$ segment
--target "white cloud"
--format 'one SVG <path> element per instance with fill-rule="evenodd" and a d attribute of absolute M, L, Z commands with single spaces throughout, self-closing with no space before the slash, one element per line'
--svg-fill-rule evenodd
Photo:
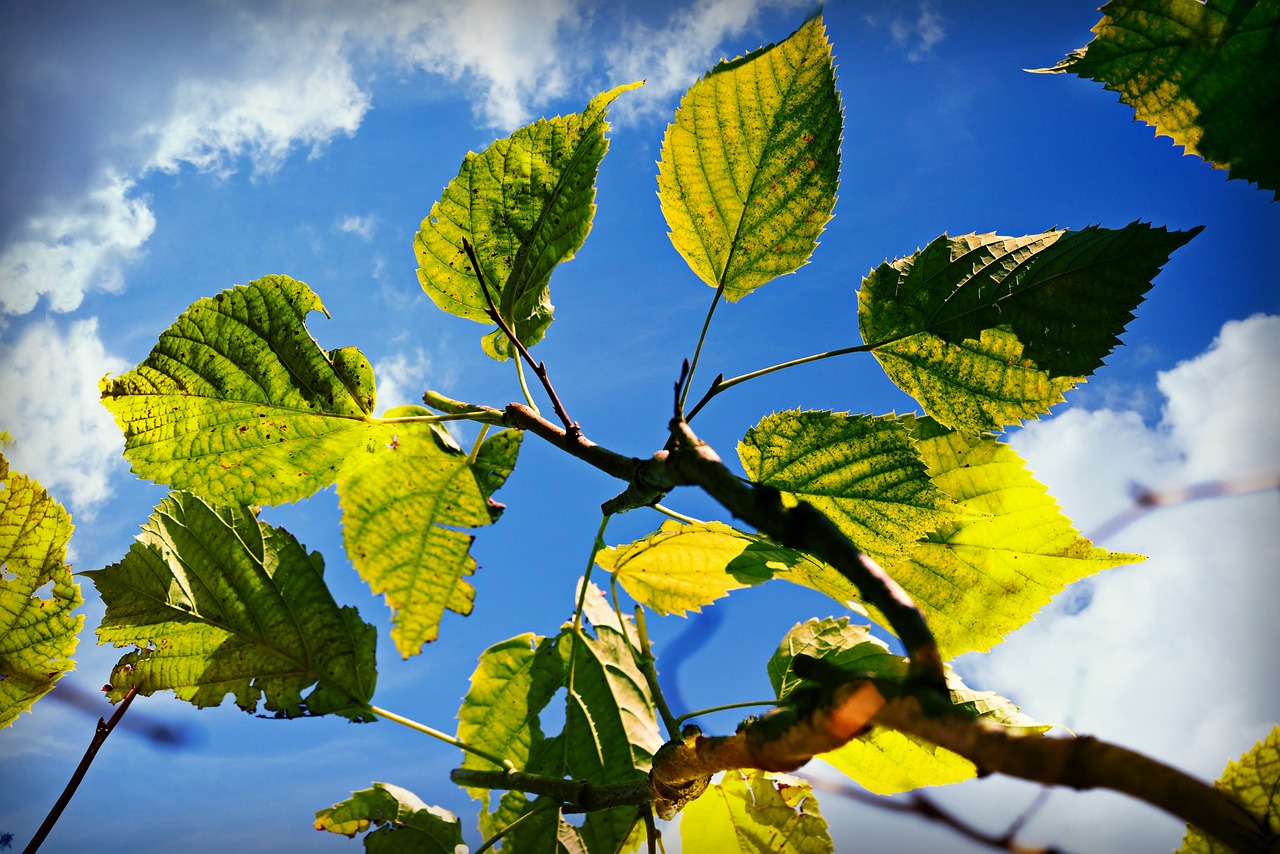
<path fill-rule="evenodd" d="M 681 94 L 721 58 L 712 53 L 725 39 L 735 37 L 757 21 L 763 10 L 811 5 L 805 0 L 702 0 L 674 14 L 665 27 L 655 29 L 636 22 L 627 26 L 618 46 L 605 54 L 613 77 L 618 83 L 646 79 L 646 86 L 619 102 L 614 111 L 620 120 L 667 114 L 670 108 L 668 102 L 672 95 Z"/>
<path fill-rule="evenodd" d="M 422 395 L 427 389 L 427 384 L 431 374 L 432 360 L 420 347 L 411 354 L 398 353 L 375 364 L 374 373 L 377 380 L 377 402 L 380 409 L 384 411 L 392 407 L 411 404 L 422 405 Z"/>
<path fill-rule="evenodd" d="M 33 310 L 41 296 L 47 296 L 49 308 L 62 313 L 78 308 L 85 293 L 94 288 L 114 293 L 123 289 L 123 267 L 135 258 L 155 227 L 155 218 L 145 198 L 132 196 L 133 182 L 109 171 L 82 199 L 59 205 L 29 217 L 17 240 L 0 250 L 0 312 L 22 315 Z"/>
<path fill-rule="evenodd" d="M 902 18 L 895 18 L 890 24 L 890 32 L 896 45 L 906 50 L 907 59 L 912 62 L 922 61 L 931 55 L 933 47 L 946 36 L 942 18 L 934 11 L 929 3 L 922 3 L 918 15 L 913 22 Z"/>
<path fill-rule="evenodd" d="M 374 218 L 370 216 L 349 215 L 342 218 L 337 224 L 338 230 L 343 233 L 357 235 L 367 242 L 372 238 L 375 226 Z"/>
<path fill-rule="evenodd" d="M 121 358 L 106 351 L 99 337 L 97 318 L 74 321 L 63 328 L 50 319 L 30 323 L 11 345 L 0 340 L 0 411 L 16 443 L 4 449 L 14 468 L 38 480 L 53 496 L 76 512 L 91 511 L 111 496 L 110 477 L 123 467 L 123 439 L 107 410 L 99 402 L 98 380 L 107 372 L 122 372 L 129 367 Z"/>
<path fill-rule="evenodd" d="M 1093 591 L 1084 610 L 1054 607 L 986 656 L 970 656 L 960 665 L 972 683 L 1013 695 L 1031 715 L 1134 748 L 1211 779 L 1267 732 L 1280 707 L 1280 682 L 1265 675 L 1273 669 L 1268 656 L 1280 646 L 1280 624 L 1272 613 L 1280 595 L 1280 501 L 1274 491 L 1198 502 L 1155 511 L 1104 544 L 1111 549 L 1146 553 L 1148 562 L 1104 573 L 1085 585 Z M 1226 324 L 1210 350 L 1160 375 L 1159 388 L 1167 398 L 1161 423 L 1148 428 L 1135 413 L 1111 410 L 1066 413 L 1015 435 L 1012 441 L 1076 522 L 1086 531 L 1125 507 L 1128 482 L 1158 485 L 1280 469 L 1274 377 L 1280 369 L 1280 317 L 1260 316 Z M 1071 847 L 1142 851 L 1167 850 L 1181 835 L 1167 819 L 1121 811 L 1120 802 L 1055 796 L 1034 825 L 1036 835 Z"/>

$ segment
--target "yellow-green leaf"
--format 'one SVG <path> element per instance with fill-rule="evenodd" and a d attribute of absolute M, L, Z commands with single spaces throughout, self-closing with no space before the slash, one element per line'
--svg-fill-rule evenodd
<path fill-rule="evenodd" d="M 555 266 L 572 258 L 585 240 L 593 220 L 596 171 L 608 147 L 606 109 L 620 94 L 643 85 L 639 82 L 614 88 L 595 97 L 584 112 L 533 123 L 496 142 L 480 154 L 467 153 L 457 177 L 450 182 L 421 225 L 415 243 L 421 285 L 437 306 L 449 313 L 483 323 L 492 323 L 484 290 L 463 249 L 464 238 L 474 246 L 492 298 L 504 320 L 528 348 L 541 340 L 553 318 L 548 283 Z M 484 347 L 492 358 L 503 360 L 510 356 L 505 336 L 496 330 L 485 337 Z"/>
<path fill-rule="evenodd" d="M 307 551 L 290 533 L 258 521 L 252 508 L 235 505 L 213 505 L 190 493 L 173 492 L 159 504 L 122 562 L 89 573 L 107 608 L 97 632 L 99 643 L 139 647 L 122 658 L 112 672 L 108 697 L 118 701 L 134 686 L 144 696 L 166 689 L 200 708 L 219 705 L 230 692 L 241 709 L 253 714 L 262 700 L 266 710 L 280 717 L 334 713 L 357 720 L 372 719 L 367 707 L 376 683 L 376 629 L 362 621 L 354 608 L 338 606 L 324 582 L 322 555 Z M 301 693 L 314 684 L 305 699 Z"/>
<path fill-rule="evenodd" d="M 1008 634 L 1026 623 L 1066 585 L 1104 569 L 1142 561 L 1143 556 L 1098 549 L 1078 533 L 1041 484 L 1034 479 L 1017 453 L 991 436 L 974 437 L 942 429 L 928 419 L 917 423 L 918 447 L 934 483 L 959 506 L 954 519 L 915 543 L 909 559 L 884 566 L 920 607 L 947 660 L 964 652 L 989 650 Z"/>
<path fill-rule="evenodd" d="M 1114 0 L 1102 7 L 1103 17 L 1093 29 L 1094 40 L 1044 72 L 1068 72 L 1102 83 L 1136 111 L 1136 116 L 1215 168 L 1228 170 L 1229 176 L 1254 182 L 1276 194 L 1280 191 L 1280 158 L 1275 140 L 1280 139 L 1280 76 L 1274 71 L 1280 44 L 1280 4 L 1265 0 Z"/>
<path fill-rule="evenodd" d="M 1280 726 L 1274 726 L 1267 736 L 1242 756 L 1238 762 L 1230 760 L 1222 775 L 1214 784 L 1217 789 L 1230 793 L 1250 812 L 1257 817 L 1268 835 L 1272 848 L 1280 837 Z M 1179 854 L 1229 854 L 1232 850 L 1192 825 L 1188 825 Z"/>
<path fill-rule="evenodd" d="M 790 273 L 806 263 L 832 213 L 839 176 L 842 117 L 830 47 L 821 16 L 816 14 L 784 41 L 715 67 L 687 91 L 664 138 L 658 176 L 659 198 L 675 247 L 701 279 L 734 301 L 776 277 Z"/>
<path fill-rule="evenodd" d="M 786 775 L 755 771 L 745 772 L 731 770 L 724 773 L 722 781 L 709 787 L 700 797 L 684 808 L 680 828 L 683 850 L 693 852 L 768 854 L 828 854 L 835 849 L 809 782 Z"/>
<path fill-rule="evenodd" d="M 390 783 L 374 783 L 371 788 L 353 792 L 351 797 L 316 813 L 315 829 L 352 837 L 373 827 L 378 828 L 364 838 L 366 852 L 428 854 L 458 854 L 465 851 L 460 821 L 448 810 L 426 804 L 412 792 Z"/>
<path fill-rule="evenodd" d="M 75 668 L 72 657 L 85 616 L 71 613 L 83 604 L 81 592 L 65 562 L 66 549 L 72 530 L 70 516 L 37 482 L 10 470 L 7 460 L 0 454 L 0 729 L 13 723 L 21 713 L 50 691 L 63 674 Z M 47 598 L 40 593 L 47 586 L 51 587 Z"/>
<path fill-rule="evenodd" d="M 947 520 L 952 512 L 949 499 L 933 485 L 906 426 L 895 416 L 870 416 L 795 410 L 768 416 L 748 431 L 738 447 L 739 458 L 750 480 L 778 489 L 791 499 L 803 499 L 825 513 L 858 548 L 882 563 L 908 556 L 915 541 Z"/>
<path fill-rule="evenodd" d="M 495 520 L 502 508 L 489 499 L 514 467 L 522 433 L 505 430 L 486 439 L 473 463 L 435 424 L 399 423 L 389 443 L 361 456 L 342 471 L 337 488 L 343 513 L 344 543 L 349 557 L 375 594 L 384 594 L 393 613 L 392 639 L 404 658 L 419 652 L 424 644 L 436 639 L 445 610 L 465 615 L 472 611 L 475 590 L 465 579 L 475 571 L 475 562 L 468 552 L 474 536 L 460 529 L 484 526 Z M 396 411 L 402 416 L 428 414 L 425 409 L 410 407 Z"/>
<path fill-rule="evenodd" d="M 859 295 L 860 332 L 890 378 L 943 425 L 973 432 L 996 430 L 1042 415 L 1063 399 L 1063 393 L 1090 376 L 1119 343 L 1119 337 L 1171 252 L 1195 236 L 1201 228 L 1179 233 L 1137 222 L 1117 231 L 1093 227 L 1074 232 L 1056 231 L 1016 238 L 992 235 L 941 236 L 913 255 L 880 265 L 864 278 Z"/>
<path fill-rule="evenodd" d="M 126 438 L 125 454 L 138 475 L 224 503 L 277 504 L 299 500 L 332 483 L 347 458 L 388 441 L 393 432 L 370 417 L 375 404 L 374 376 L 366 358 L 354 347 L 325 352 L 311 336 L 304 323 L 306 315 L 325 308 L 307 285 L 284 276 L 270 276 L 222 292 L 214 298 L 198 300 L 165 331 L 147 358 L 130 373 L 100 382 L 103 402 L 115 417 Z"/>

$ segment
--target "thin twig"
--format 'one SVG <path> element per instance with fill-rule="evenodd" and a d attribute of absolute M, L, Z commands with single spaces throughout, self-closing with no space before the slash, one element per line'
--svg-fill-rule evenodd
<path fill-rule="evenodd" d="M 516 348 L 520 356 L 530 367 L 538 377 L 551 402 L 555 412 L 562 422 L 566 431 L 571 434 L 579 432 L 579 425 L 569 417 L 554 388 L 549 379 L 544 362 L 535 362 L 531 354 L 499 312 L 480 266 L 474 247 L 464 237 L 463 247 L 473 267 L 488 305 L 487 313 Z"/>
<path fill-rule="evenodd" d="M 68 782 L 66 787 L 25 849 L 23 854 L 34 854 L 41 846 L 75 793 L 102 745 L 117 725 L 137 694 L 137 685 L 130 688 L 109 720 L 100 717 L 97 723 L 94 735 L 83 757 Z"/>
<path fill-rule="evenodd" d="M 712 398 L 732 387 L 745 382 L 774 372 L 812 362 L 848 354 L 872 351 L 876 345 L 863 344 L 816 354 L 777 364 L 725 380 L 722 374 L 713 381 L 703 396 L 684 418 L 690 422 Z"/>

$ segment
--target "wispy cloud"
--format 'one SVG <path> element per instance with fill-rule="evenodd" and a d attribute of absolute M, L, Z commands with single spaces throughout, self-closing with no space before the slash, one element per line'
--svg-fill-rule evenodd
<path fill-rule="evenodd" d="M 1111 571 L 1071 589 L 1087 591 L 1072 608 L 1058 604 L 986 656 L 964 659 L 961 666 L 983 687 L 1014 694 L 1032 715 L 1131 746 L 1211 779 L 1266 732 L 1280 707 L 1280 684 L 1257 676 L 1267 668 L 1266 653 L 1280 647 L 1280 626 L 1272 613 L 1280 585 L 1272 568 L 1280 565 L 1277 495 L 1273 492 L 1204 501 L 1156 511 L 1103 544 L 1110 548 L 1147 554 L 1147 563 Z M 1226 324 L 1208 351 L 1160 375 L 1159 388 L 1166 398 L 1161 422 L 1148 427 L 1136 413 L 1120 410 L 1070 411 L 1017 434 L 1012 441 L 1067 512 L 1086 531 L 1125 507 L 1131 481 L 1154 486 L 1280 469 L 1280 402 L 1274 394 L 1274 378 L 1280 369 L 1280 317 L 1261 315 Z M 1178 827 L 1092 819 L 1081 824 L 1078 800 L 1055 797 L 1036 823 L 1036 834 L 1055 839 L 1070 829 L 1079 846 L 1110 850 L 1150 850 L 1152 841 L 1119 834 L 1180 833 Z"/>
<path fill-rule="evenodd" d="M 908 60 L 914 62 L 922 61 L 930 56 L 935 45 L 942 41 L 945 35 L 942 17 L 935 12 L 930 3 L 922 3 L 918 15 L 913 19 L 896 18 L 890 22 L 890 30 L 894 43 L 905 51 Z"/>
<path fill-rule="evenodd" d="M 357 235 L 367 242 L 372 239 L 375 228 L 374 218 L 370 216 L 348 215 L 337 221 L 337 228 L 341 233 Z"/>
<path fill-rule="evenodd" d="M 374 364 L 374 373 L 377 380 L 377 406 L 383 411 L 393 407 L 412 404 L 422 405 L 422 395 L 427 389 L 432 367 L 432 359 L 422 348 L 417 348 L 411 353 L 398 353 Z"/>
<path fill-rule="evenodd" d="M 123 469 L 122 440 L 107 410 L 99 402 L 98 380 L 107 372 L 121 372 L 129 368 L 123 359 L 107 351 L 100 339 L 96 317 L 62 325 L 50 319 L 31 323 L 11 344 L 0 341 L 0 411 L 16 443 L 5 450 L 14 468 L 35 478 L 59 500 L 76 512 L 92 511 L 110 497 L 110 477 Z"/>

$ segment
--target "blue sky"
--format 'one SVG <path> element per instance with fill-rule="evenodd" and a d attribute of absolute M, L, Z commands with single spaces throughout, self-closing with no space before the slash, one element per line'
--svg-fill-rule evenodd
<path fill-rule="evenodd" d="M 308 281 L 333 316 L 311 315 L 310 328 L 323 347 L 359 346 L 376 366 L 380 409 L 413 401 L 427 388 L 498 407 L 520 395 L 512 369 L 481 354 L 480 325 L 439 314 L 415 281 L 412 235 L 464 156 L 537 116 L 579 111 L 595 93 L 643 77 L 647 85 L 615 102 L 611 149 L 600 171 L 595 226 L 583 250 L 551 280 L 557 319 L 538 350 L 572 414 L 596 442 L 639 456 L 660 447 L 679 362 L 691 352 L 712 291 L 693 277 L 666 238 L 653 180 L 663 131 L 681 92 L 717 60 L 787 36 L 810 8 L 781 0 L 592 4 L 583 0 L 105 4 L 58 11 L 47 4 L 0 3 L 0 108 L 5 116 L 0 194 L 0 424 L 18 441 L 5 450 L 15 468 L 37 478 L 74 513 L 73 568 L 91 571 L 118 560 L 164 490 L 130 476 L 118 432 L 97 402 L 97 378 L 140 362 L 163 329 L 193 300 L 270 273 Z M 1094 4 L 833 2 L 826 11 L 846 116 L 840 202 L 811 264 L 717 313 L 696 384 L 857 342 L 854 296 L 861 276 L 883 259 L 907 254 L 943 232 L 1025 233 L 1142 221 L 1205 231 L 1173 256 L 1107 367 L 1049 417 L 1011 439 L 1085 533 L 1125 507 L 1130 483 L 1173 484 L 1280 471 L 1280 289 L 1273 261 L 1280 216 L 1269 195 L 1181 154 L 1095 83 L 1026 73 L 1084 44 L 1099 16 Z M 1104 543 L 1152 558 L 1071 588 L 1034 623 L 991 653 L 957 662 L 971 684 L 1013 696 L 1029 714 L 1143 750 L 1211 778 L 1277 721 L 1280 692 L 1265 651 L 1279 648 L 1277 495 L 1274 491 L 1161 510 Z M 393 724 L 259 720 L 229 708 L 200 711 L 162 695 L 137 702 L 130 714 L 168 723 L 190 736 L 182 749 L 161 749 L 126 731 L 112 737 L 44 850 L 354 850 L 360 844 L 310 830 L 311 813 L 376 780 L 395 782 L 473 822 L 474 808 L 446 779 L 458 752 Z M 478 536 L 475 614 L 446 617 L 438 643 L 402 663 L 387 638 L 387 613 L 344 559 L 333 491 L 266 514 L 325 555 L 334 594 L 380 628 L 378 704 L 448 731 L 477 655 L 490 643 L 528 630 L 550 635 L 570 612 L 573 589 L 614 482 L 531 439 L 502 494 L 508 513 Z M 794 622 L 841 612 L 817 595 L 767 584 L 719 604 L 713 639 L 679 668 L 680 691 L 692 708 L 768 695 L 764 661 Z M 798 406 L 860 412 L 912 411 L 869 356 L 849 356 L 770 376 L 724 393 L 698 417 L 698 431 L 725 454 L 763 414 Z M 0 735 L 0 830 L 26 840 L 60 791 L 92 731 L 92 718 L 48 699 Z M 1182 828 L 1151 810 L 1106 795 L 1055 793 L 1024 834 L 1067 850 L 1168 851 Z M 825 796 L 821 803 L 838 839 L 861 838 L 868 849 L 969 850 L 952 833 Z M 998 830 L 1036 796 L 1029 786 L 991 779 L 935 793 L 968 818 Z M 86 581 L 87 625 L 69 683 L 94 693 L 120 653 L 92 645 L 102 606 Z M 657 514 L 634 512 L 610 524 L 609 542 L 624 542 L 658 527 Z M 716 517 L 710 502 L 688 493 L 669 502 L 695 517 Z M 655 620 L 657 654 L 685 621 Z M 721 715 L 704 728 L 730 731 L 737 718 Z"/>

